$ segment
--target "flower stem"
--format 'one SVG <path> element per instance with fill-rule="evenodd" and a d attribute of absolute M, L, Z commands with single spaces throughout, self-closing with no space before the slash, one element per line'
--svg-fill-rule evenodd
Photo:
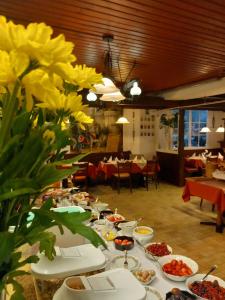
<path fill-rule="evenodd" d="M 20 86 L 19 81 L 16 81 L 13 91 L 8 103 L 6 105 L 2 120 L 2 125 L 0 129 L 0 152 L 1 152 L 7 141 L 7 139 L 9 135 L 12 123 L 13 117 L 14 116 L 17 105 L 17 94 Z"/>

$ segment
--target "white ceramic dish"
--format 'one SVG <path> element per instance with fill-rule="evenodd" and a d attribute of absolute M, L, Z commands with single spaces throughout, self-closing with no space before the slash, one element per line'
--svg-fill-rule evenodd
<path fill-rule="evenodd" d="M 128 268 L 127 269 L 131 271 L 133 271 L 137 270 L 140 266 L 140 261 L 134 256 L 127 255 Z M 111 267 L 112 269 L 117 268 L 124 268 L 124 255 L 117 255 L 119 256 L 115 256 L 111 261 Z"/>
<path fill-rule="evenodd" d="M 153 260 L 155 259 L 151 256 L 153 255 L 154 257 L 158 259 L 158 258 L 163 257 L 163 256 L 158 256 L 152 253 L 152 255 L 150 253 L 147 249 L 148 246 L 155 244 L 160 244 L 162 243 L 151 242 L 153 243 L 149 243 L 145 245 L 145 253 L 146 257 L 150 258 L 149 259 Z M 170 255 L 172 254 L 172 248 L 168 245 L 166 245 L 168 250 L 170 253 L 171 254 L 167 254 Z M 166 256 L 165 254 L 164 257 L 165 256 Z"/>
<path fill-rule="evenodd" d="M 134 271 L 133 272 L 134 276 L 138 279 L 141 284 L 145 285 L 149 285 L 156 277 L 156 272 L 153 270 L 145 269 L 141 268 L 139 269 L 138 269 Z M 142 278 L 140 278 L 138 272 L 142 271 L 140 272 L 146 272 L 146 271 L 151 273 L 151 277 L 150 275 L 149 280 L 145 281 L 142 280 Z"/>
<path fill-rule="evenodd" d="M 207 298 L 203 298 L 199 296 L 198 296 L 191 291 L 189 287 L 191 283 L 193 283 L 195 281 L 199 281 L 207 274 L 195 274 L 195 275 L 187 279 L 186 284 L 187 290 L 192 294 L 193 294 L 199 298 L 197 299 L 204 300 L 208 300 Z M 208 281 L 212 281 L 217 280 L 220 286 L 224 288 L 225 288 L 225 281 L 224 281 L 218 277 L 212 275 L 208 275 L 207 279 L 206 280 Z"/>
<path fill-rule="evenodd" d="M 101 211 L 107 209 L 109 205 L 108 203 L 98 202 L 94 203 L 93 202 L 93 206 L 96 210 Z"/>
<path fill-rule="evenodd" d="M 146 291 L 143 285 L 142 286 L 129 271 L 123 268 L 124 269 L 117 269 L 111 270 L 87 277 L 86 276 L 86 281 L 87 285 L 85 290 L 74 290 L 67 287 L 66 282 L 66 278 L 62 286 L 58 289 L 53 297 L 53 300 L 75 300 L 73 299 L 82 300 L 127 300 L 125 299 L 134 300 L 146 300 Z M 159 298 L 155 298 L 152 300 L 162 300 Z"/>
<path fill-rule="evenodd" d="M 147 294 L 146 296 L 146 300 L 162 300 L 164 299 L 162 295 L 158 289 L 151 287 L 147 286 L 149 287 L 146 287 Z"/>
<path fill-rule="evenodd" d="M 179 255 L 166 255 L 168 256 L 164 256 L 158 259 L 158 261 L 161 265 L 163 267 L 166 263 L 170 263 L 173 260 L 181 260 L 185 263 L 191 268 L 192 272 L 193 273 L 189 276 L 178 276 L 170 274 L 167 273 L 162 270 L 163 274 L 168 278 L 174 281 L 184 281 L 188 278 L 194 275 L 198 270 L 198 264 L 193 260 L 192 259 L 185 256 Z"/>
<path fill-rule="evenodd" d="M 118 228 L 120 228 L 122 232 L 123 235 L 132 236 L 133 234 L 134 227 L 135 229 L 137 225 L 137 221 L 129 221 L 131 222 L 119 223 Z"/>
<path fill-rule="evenodd" d="M 139 241 L 142 245 L 144 245 L 150 242 L 152 239 L 154 235 L 154 231 L 151 227 L 143 226 L 140 226 L 136 227 L 133 231 L 133 235 L 135 239 Z M 138 230 L 148 231 L 148 233 L 144 234 L 143 233 L 139 233 Z"/>

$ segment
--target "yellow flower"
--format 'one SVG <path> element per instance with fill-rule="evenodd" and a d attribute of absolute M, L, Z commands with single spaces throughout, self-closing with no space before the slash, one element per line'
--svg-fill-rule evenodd
<path fill-rule="evenodd" d="M 43 133 L 43 139 L 51 143 L 53 143 L 55 140 L 55 135 L 54 131 L 52 131 L 48 129 Z"/>
<path fill-rule="evenodd" d="M 57 97 L 53 98 L 52 95 L 47 95 L 44 100 L 41 100 L 41 103 L 36 104 L 36 106 L 49 109 L 49 110 L 57 112 L 58 111 L 64 112 L 66 114 L 71 114 L 78 111 L 83 108 L 82 103 L 82 96 L 77 94 L 78 93 L 72 93 L 67 96 L 63 94 L 59 94 Z"/>
<path fill-rule="evenodd" d="M 26 106 L 28 111 L 32 110 L 33 104 L 33 96 L 34 96 L 40 101 L 50 101 L 50 98 L 54 105 L 55 98 L 56 99 L 60 97 L 60 93 L 58 89 L 56 88 L 54 84 L 50 79 L 47 73 L 40 69 L 36 69 L 27 74 L 22 80 L 22 83 L 25 88 L 26 96 Z"/>
<path fill-rule="evenodd" d="M 29 60 L 28 56 L 24 53 L 19 52 L 15 50 L 13 50 L 9 53 L 5 51 L 0 50 L 0 84 L 5 86 L 16 81 L 17 78 L 25 71 L 29 64 Z"/>
<path fill-rule="evenodd" d="M 97 74 L 94 68 L 85 67 L 87 66 L 85 65 L 76 65 L 74 68 L 73 72 L 73 76 L 72 79 L 75 84 L 80 87 L 80 89 L 86 88 L 89 89 L 95 84 L 100 83 L 102 83 L 102 76 L 101 74 Z"/>
<path fill-rule="evenodd" d="M 87 115 L 82 111 L 78 111 L 78 112 L 73 113 L 73 115 L 75 119 L 79 124 L 81 128 L 81 129 L 85 130 L 85 126 L 84 128 L 83 124 L 91 124 L 93 123 L 93 119 Z"/>

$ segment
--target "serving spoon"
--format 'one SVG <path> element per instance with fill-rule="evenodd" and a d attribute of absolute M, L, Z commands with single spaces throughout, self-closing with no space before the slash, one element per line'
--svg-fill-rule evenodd
<path fill-rule="evenodd" d="M 217 265 L 213 265 L 203 278 L 199 281 L 201 282 L 204 281 L 208 276 L 210 274 L 218 268 L 218 266 Z"/>

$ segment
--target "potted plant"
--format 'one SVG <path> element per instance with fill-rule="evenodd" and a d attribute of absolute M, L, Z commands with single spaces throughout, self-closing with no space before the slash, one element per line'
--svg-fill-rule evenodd
<path fill-rule="evenodd" d="M 77 160 L 81 157 L 67 161 L 63 159 L 63 148 L 71 143 L 70 128 L 64 126 L 70 120 L 79 124 L 92 123 L 92 119 L 83 112 L 82 97 L 79 92 L 84 88 L 90 88 L 96 83 L 101 83 L 101 75 L 96 73 L 94 69 L 84 66 L 72 65 L 76 58 L 72 53 L 74 44 L 66 41 L 62 34 L 52 39 L 52 28 L 43 24 L 30 24 L 26 27 L 9 22 L 4 17 L 0 17 L 0 109 L 1 113 L 0 132 L 0 238 L 1 242 L 0 253 L 0 293 L 7 289 L 7 284 L 12 284 L 14 291 L 11 300 L 24 299 L 22 288 L 15 278 L 27 273 L 21 269 L 25 264 L 37 262 L 38 258 L 35 254 L 26 259 L 22 257 L 21 246 L 39 244 L 39 248 L 49 259 L 53 259 L 55 254 L 54 245 L 56 236 L 46 230 L 56 225 L 63 231 L 63 226 L 86 237 L 96 246 L 103 243 L 97 234 L 90 228 L 84 225 L 83 221 L 90 217 L 89 213 L 57 213 L 51 209 L 53 205 L 51 200 L 46 201 L 38 210 L 33 208 L 36 198 L 52 184 L 70 175 L 75 169 L 63 170 L 56 167 Z M 28 220 L 29 213 L 33 213 L 34 217 L 32 221 Z"/>

